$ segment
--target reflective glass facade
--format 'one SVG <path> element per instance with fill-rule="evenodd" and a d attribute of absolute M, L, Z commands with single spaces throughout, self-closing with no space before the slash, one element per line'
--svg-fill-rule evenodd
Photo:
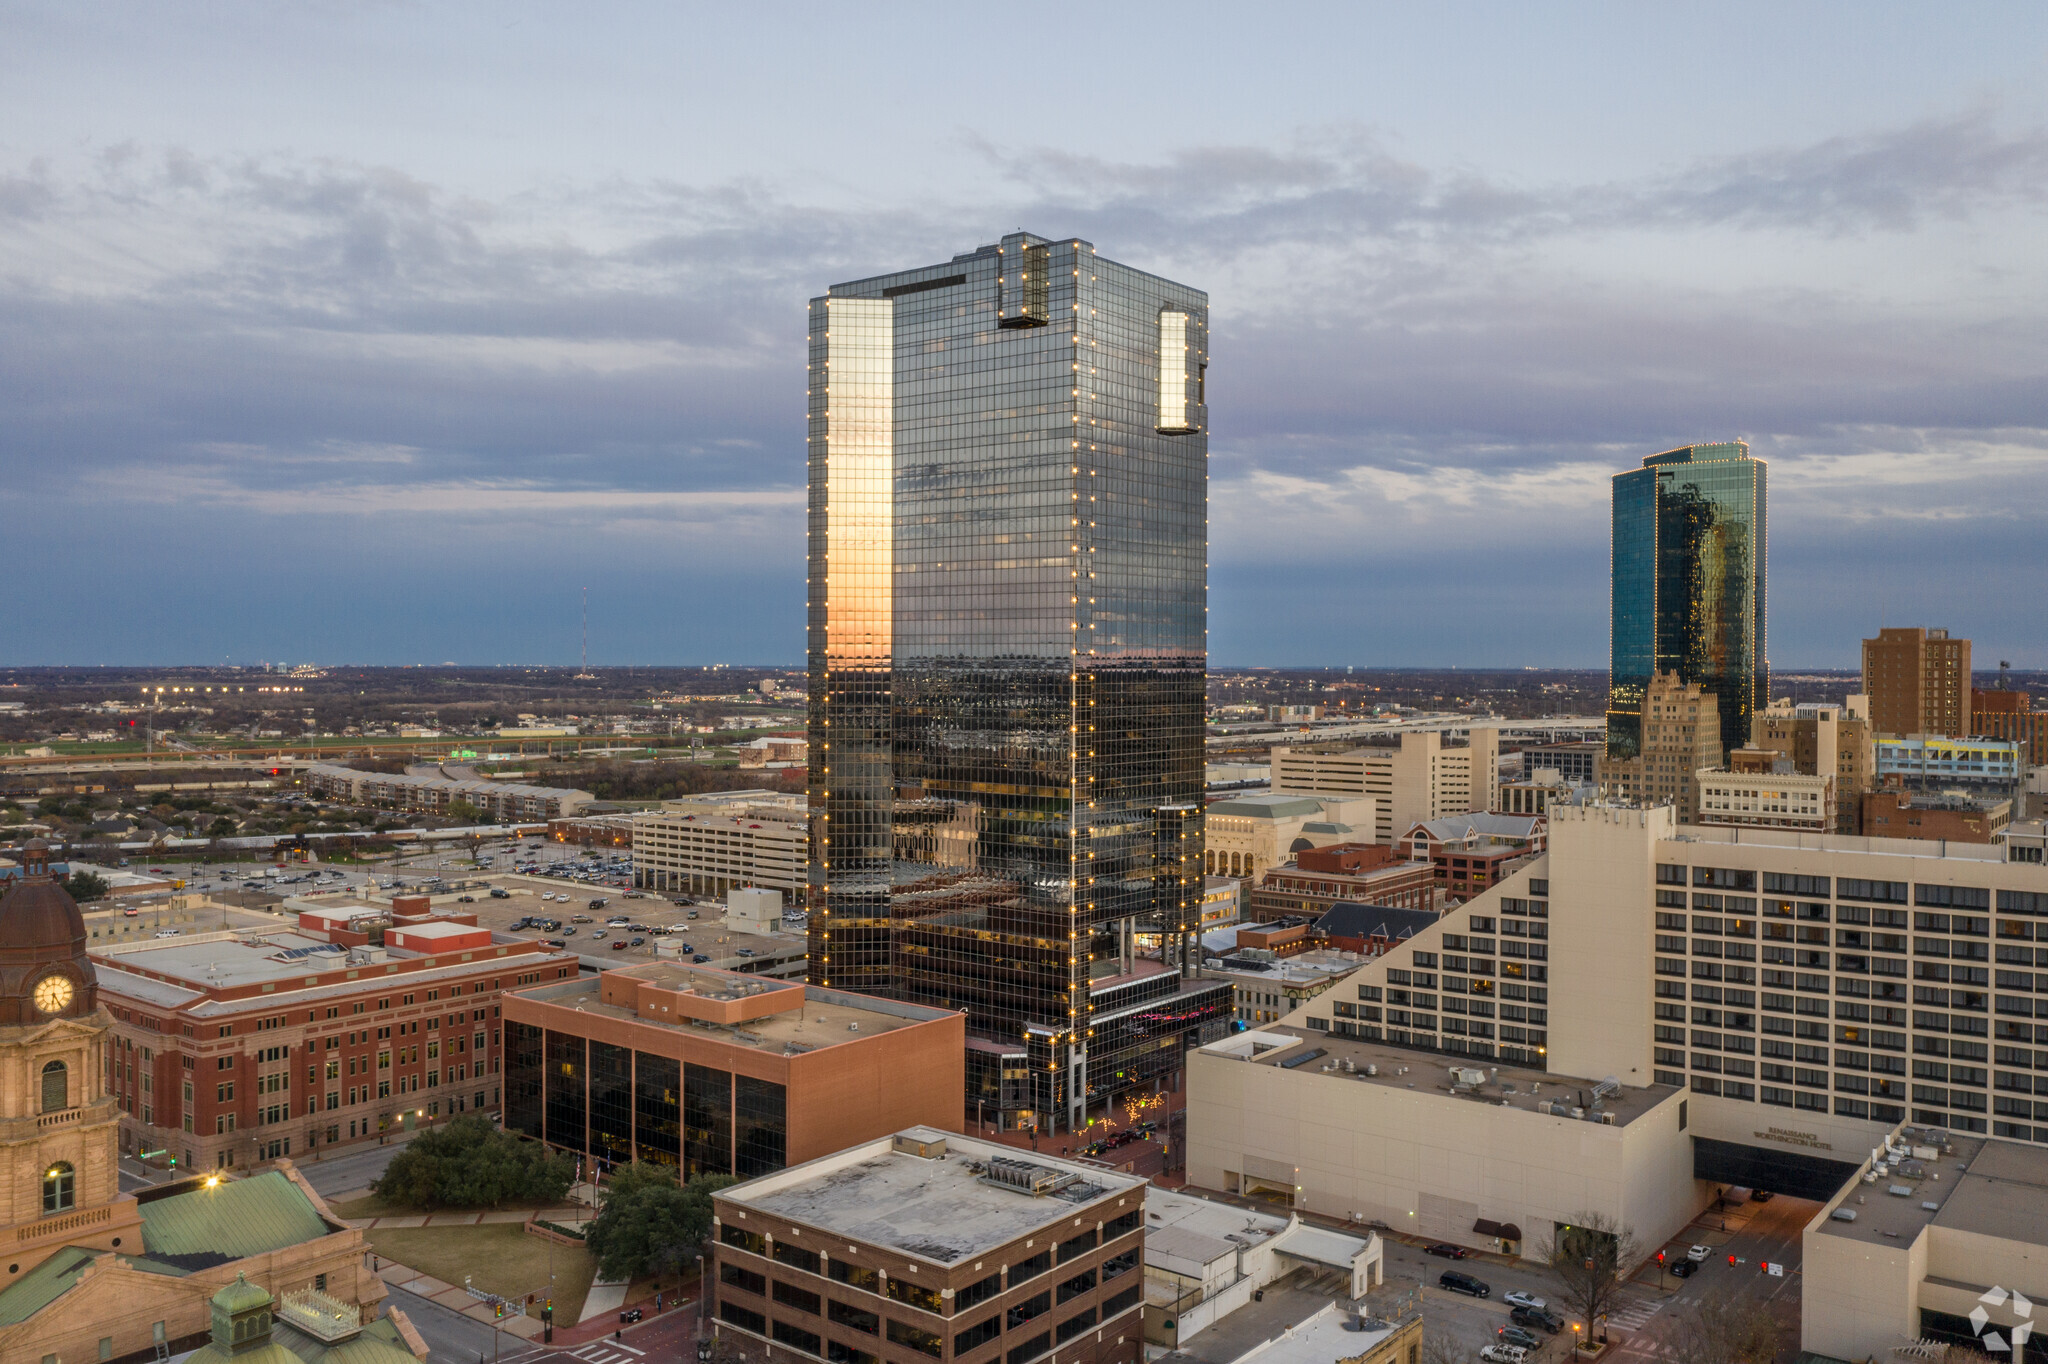
<path fill-rule="evenodd" d="M 1655 673 L 1669 671 L 1716 694 L 1725 748 L 1748 743 L 1753 716 L 1768 704 L 1768 668 L 1766 655 L 1767 467 L 1741 441 L 1681 448 L 1645 458 L 1642 467 L 1614 476 L 1612 509 L 1612 603 L 1608 756 L 1619 760 L 1639 754 L 1643 700 Z"/>
<path fill-rule="evenodd" d="M 1090 1096 L 1177 1068 L 1181 1041 L 1227 1019 L 1227 990 L 1192 980 L 1200 888 L 1206 569 L 1206 295 L 1099 257 L 1088 243 L 1017 234 L 946 263 L 836 286 L 812 303 L 809 372 L 809 623 L 812 981 L 968 1011 L 971 1091 L 1048 1127 L 1074 1121 Z M 1187 1019 L 1110 1060 L 1090 1049 L 1097 986 L 1135 976 L 1158 1017 Z M 1142 967 L 1132 945 L 1138 931 L 1164 933 L 1168 969 Z"/>

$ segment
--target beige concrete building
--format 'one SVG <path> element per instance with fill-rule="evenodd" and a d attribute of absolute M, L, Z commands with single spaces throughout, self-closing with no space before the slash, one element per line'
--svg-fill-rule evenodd
<path fill-rule="evenodd" d="M 1793 703 L 1787 698 L 1771 703 L 1753 722 L 1749 747 L 1775 753 L 1790 761 L 1792 771 L 1805 775 L 1832 775 L 1834 782 L 1835 819 L 1828 832 L 1849 834 L 1862 833 L 1860 806 L 1862 796 L 1875 785 L 1874 731 L 1870 722 L 1868 697 L 1853 693 L 1840 705 L 1825 703 Z"/>
<path fill-rule="evenodd" d="M 1772 771 L 1755 771 L 1703 769 L 1696 774 L 1696 820 L 1703 825 L 1789 829 L 1818 833 L 1832 832 L 1838 819 L 1833 775 L 1803 775 L 1791 770 L 1790 761 L 1780 761 Z"/>
<path fill-rule="evenodd" d="M 2048 941 L 2048 870 L 2004 857 L 2003 847 L 1679 825 L 1670 806 L 1551 805 L 1548 854 L 1400 943 L 1274 1026 L 1203 1048 L 1189 1063 L 1190 1181 L 1208 1187 L 1293 1186 L 1315 1211 L 1362 1213 L 1483 1247 L 1478 1220 L 1532 1228 L 1585 1209 L 1622 1218 L 1650 1243 L 1682 1226 L 1717 1186 L 1737 1184 L 1827 1199 L 1852 1175 L 1861 1156 L 1902 1121 L 2048 1148 L 2048 1005 L 2035 944 Z"/>
<path fill-rule="evenodd" d="M 1499 731 L 1493 727 L 1474 726 L 1463 746 L 1446 745 L 1443 732 L 1433 731 L 1403 733 L 1394 747 L 1363 747 L 1336 753 L 1278 747 L 1271 751 L 1274 789 L 1313 795 L 1371 797 L 1378 801 L 1369 841 L 1387 844 L 1418 822 L 1498 808 Z"/>
<path fill-rule="evenodd" d="M 1285 863 L 1298 851 L 1368 838 L 1378 819 L 1379 800 L 1373 797 L 1290 794 L 1284 791 L 1233 798 L 1212 804 L 1206 810 L 1205 868 L 1208 874 L 1254 879 L 1268 869 Z"/>
<path fill-rule="evenodd" d="M 1719 707 L 1714 695 L 1695 684 L 1682 683 L 1676 673 L 1658 673 L 1644 696 L 1641 719 L 1641 750 L 1637 756 L 1625 759 L 1600 759 L 1598 783 L 1610 796 L 1651 805 L 1667 804 L 1673 807 L 1681 824 L 1694 821 L 1697 793 L 1696 774 L 1703 769 L 1720 769 L 1724 763 Z"/>
<path fill-rule="evenodd" d="M 1852 1178 L 1808 1225 L 1803 1236 L 1802 1345 L 1806 1350 L 1838 1359 L 1888 1358 L 1891 1350 L 1920 1341 L 1965 1346 L 2006 1358 L 2017 1327 L 2039 1319 L 2011 1297 L 2015 1292 L 2032 1304 L 2048 1299 L 2048 1151 L 2011 1142 L 1906 1127 L 1886 1136 L 1878 1152 L 1863 1159 Z M 2039 1349 L 2036 1341 L 2022 1352 L 2031 1359 Z"/>
<path fill-rule="evenodd" d="M 1862 690 L 1869 697 L 1871 722 L 1877 733 L 1899 737 L 1917 734 L 1961 739 L 1973 734 L 1971 640 L 1950 638 L 1946 629 L 1882 628 L 1877 637 L 1862 641 Z"/>
<path fill-rule="evenodd" d="M 800 812 L 779 808 L 745 808 L 737 811 L 667 810 L 636 816 L 632 835 L 634 887 L 659 892 L 721 897 L 731 889 L 753 887 L 778 890 L 793 902 L 801 899 L 805 883 L 809 835 L 808 819 Z"/>

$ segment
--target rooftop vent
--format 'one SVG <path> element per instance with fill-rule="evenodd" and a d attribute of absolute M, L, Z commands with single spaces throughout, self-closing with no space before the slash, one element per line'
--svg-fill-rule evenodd
<path fill-rule="evenodd" d="M 1002 1157 L 990 1159 L 984 1182 L 1039 1197 L 1051 1194 L 1078 1181 L 1080 1176 L 1023 1161 Z"/>

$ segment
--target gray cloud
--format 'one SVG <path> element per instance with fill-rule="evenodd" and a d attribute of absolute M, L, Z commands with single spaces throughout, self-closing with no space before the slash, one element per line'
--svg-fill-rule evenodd
<path fill-rule="evenodd" d="M 1580 594 L 1586 565 L 1604 566 L 1603 473 L 1695 436 L 1745 435 L 1779 461 L 1778 566 L 1821 544 L 1844 563 L 1864 554 L 1859 524 L 1930 553 L 1960 527 L 2001 526 L 2007 543 L 2036 547 L 2048 447 L 2048 324 L 2036 259 L 1988 257 L 2009 278 L 1992 300 L 1903 302 L 1849 266 L 1815 279 L 1801 250 L 1914 250 L 1943 257 L 1943 224 L 2039 213 L 2048 137 L 1976 113 L 1863 136 L 1715 159 L 1625 184 L 1535 185 L 1413 162 L 1366 129 L 1316 129 L 1286 147 L 1196 147 L 1149 165 L 971 143 L 1012 189 L 1007 202 L 834 212 L 760 182 L 554 184 L 486 203 L 390 167 L 285 156 L 226 158 L 121 143 L 68 179 L 37 160 L 0 173 L 0 507 L 54 509 L 184 564 L 199 589 L 247 579 L 237 526 L 287 524 L 304 585 L 364 547 L 430 535 L 446 572 L 482 561 L 581 563 L 598 574 L 714 582 L 749 555 L 753 601 L 800 604 L 803 304 L 827 283 L 969 248 L 1014 223 L 1091 237 L 1109 254 L 1210 285 L 1216 303 L 1217 653 L 1222 658 L 1596 662 L 1605 633 L 1543 598 L 1519 573 L 1532 542 Z M 1328 629 L 1368 636 L 1416 582 L 1497 592 L 1521 603 L 1513 631 L 1439 629 L 1429 654 L 1380 640 L 1376 658 L 1342 653 Z M 699 602 L 680 614 L 648 599 L 672 658 L 697 658 L 693 638 L 744 641 L 752 613 Z M 1262 610 L 1246 592 L 1300 579 L 1312 546 L 1311 581 L 1354 570 L 1377 585 L 1316 614 Z M 133 628 L 104 587 L 88 610 L 104 631 Z M 23 636 L 49 657 L 67 635 L 61 617 Z M 2048 649 L 2048 629 L 2032 607 L 2007 628 Z M 140 535 L 128 519 L 150 502 L 176 516 Z M 1708 256 L 1741 265 L 1712 278 L 1691 267 Z M 1587 261 L 1606 251 L 1629 266 L 1595 276 Z M 792 658 L 793 622 L 772 652 Z"/>

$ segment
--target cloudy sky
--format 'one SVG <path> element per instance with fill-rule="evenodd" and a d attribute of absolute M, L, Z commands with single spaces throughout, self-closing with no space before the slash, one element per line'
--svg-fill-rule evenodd
<path fill-rule="evenodd" d="M 2048 10 L 2039 5 L 1141 6 L 0 4 L 0 538 L 9 571 L 4 655 L 16 663 L 573 660 L 579 588 L 589 588 L 593 663 L 799 662 L 802 656 L 803 303 L 833 281 L 939 260 L 1015 229 L 1089 238 L 1104 254 L 1208 288 L 1213 301 L 1211 657 L 1219 664 L 1604 665 L 1607 475 L 1672 444 L 1741 436 L 1772 463 L 1772 662 L 1781 668 L 1848 665 L 1877 624 L 1943 624 L 2024 667 L 2048 657 Z"/>

